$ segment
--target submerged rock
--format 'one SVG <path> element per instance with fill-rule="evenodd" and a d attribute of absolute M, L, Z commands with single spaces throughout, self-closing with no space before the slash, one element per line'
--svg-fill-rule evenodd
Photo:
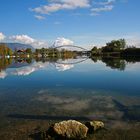
<path fill-rule="evenodd" d="M 87 136 L 88 128 L 83 124 L 77 121 L 73 120 L 67 120 L 69 121 L 64 121 L 57 123 L 54 124 L 53 129 L 56 134 L 63 137 L 71 139 L 82 139 L 86 137 Z"/>
<path fill-rule="evenodd" d="M 86 125 L 88 127 L 89 131 L 87 132 L 92 133 L 93 133 L 93 132 L 102 128 L 104 128 L 104 123 L 101 121 L 89 121 L 91 122 L 86 122 L 85 126 Z"/>

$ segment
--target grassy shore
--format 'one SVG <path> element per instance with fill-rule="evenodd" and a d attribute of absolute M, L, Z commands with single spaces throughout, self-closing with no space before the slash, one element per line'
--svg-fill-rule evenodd
<path fill-rule="evenodd" d="M 54 140 L 54 138 L 52 137 L 47 137 L 46 131 L 47 131 L 50 126 L 54 123 L 56 122 L 52 121 L 34 121 L 26 120 L 26 121 L 18 123 L 15 124 L 17 125 L 9 126 L 9 127 L 4 129 L 0 129 L 0 138 L 3 140 Z M 140 138 L 140 123 L 130 123 L 130 127 L 128 128 L 108 128 L 100 130 L 91 135 L 87 135 L 89 136 L 84 140 L 139 140 Z M 14 128 L 12 127 L 14 126 Z"/>

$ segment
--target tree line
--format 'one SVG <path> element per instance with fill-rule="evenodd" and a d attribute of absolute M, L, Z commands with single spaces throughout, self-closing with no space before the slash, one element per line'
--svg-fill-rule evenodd
<path fill-rule="evenodd" d="M 23 49 L 16 49 L 13 51 L 9 48 L 8 47 L 6 44 L 2 43 L 0 45 L 0 56 L 7 56 L 24 57 L 45 57 L 68 58 L 73 58 L 77 56 L 78 55 L 82 55 L 82 51 L 73 51 L 65 49 L 57 50 L 59 49 L 53 48 L 45 48 L 35 49 L 34 52 L 31 48 Z M 99 48 L 95 46 L 92 48 L 90 52 L 91 56 L 99 56 L 112 57 L 135 56 L 140 56 L 140 48 L 136 48 L 135 46 L 129 47 L 126 44 L 126 43 L 125 39 L 119 39 L 117 40 L 112 40 L 111 42 L 107 42 L 106 45 Z"/>
<path fill-rule="evenodd" d="M 91 55 L 94 56 L 101 56 L 112 57 L 116 57 L 131 56 L 140 56 L 140 48 L 136 48 L 135 46 L 127 46 L 125 39 L 120 39 L 118 40 L 113 40 L 110 42 L 106 43 L 106 45 L 100 48 L 97 48 L 95 45 L 91 50 Z"/>

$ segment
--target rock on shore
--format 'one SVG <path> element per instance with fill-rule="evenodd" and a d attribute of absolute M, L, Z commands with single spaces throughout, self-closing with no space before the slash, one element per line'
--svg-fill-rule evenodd
<path fill-rule="evenodd" d="M 57 123 L 55 123 L 53 129 L 54 131 L 57 135 L 71 139 L 82 139 L 87 137 L 88 127 L 81 123 L 77 121 L 73 120 L 67 120 L 69 121 L 64 121 Z"/>
<path fill-rule="evenodd" d="M 104 123 L 101 121 L 89 121 L 91 122 L 87 122 L 85 125 L 89 128 L 89 133 L 95 133 L 93 132 L 102 128 L 104 128 Z"/>

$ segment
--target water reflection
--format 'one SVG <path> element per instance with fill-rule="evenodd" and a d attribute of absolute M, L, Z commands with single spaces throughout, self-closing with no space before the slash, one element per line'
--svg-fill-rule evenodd
<path fill-rule="evenodd" d="M 11 75 L 25 76 L 30 74 L 41 69 L 49 67 L 50 63 L 51 64 L 59 71 L 64 71 L 68 70 L 73 69 L 76 64 L 81 63 L 87 60 L 87 58 L 81 58 L 69 59 L 62 59 L 52 58 L 54 59 L 46 58 L 34 58 L 36 59 L 28 58 L 18 58 L 14 59 L 8 58 L 0 58 L 0 78 L 4 79 L 6 76 Z M 132 68 L 133 65 L 132 64 L 139 62 L 140 62 L 140 58 L 128 58 L 124 59 L 117 57 L 96 57 L 98 56 L 94 57 L 88 58 L 89 59 L 93 61 L 94 63 L 98 63 L 100 61 L 106 64 L 106 67 L 108 67 L 112 69 L 116 69 L 120 71 L 124 71 L 128 65 L 129 67 L 130 63 Z M 8 72 L 5 70 L 9 68 L 15 68 L 9 72 Z"/>
<path fill-rule="evenodd" d="M 64 64 L 60 64 L 56 63 L 55 66 L 58 71 L 65 71 L 70 69 L 74 67 L 74 65 L 69 64 L 71 65 Z"/>
<path fill-rule="evenodd" d="M 21 58 L 13 59 L 1 58 L 0 61 L 0 109 L 0 136 L 2 132 L 11 132 L 13 135 L 13 128 L 19 131 L 19 127 L 29 128 L 30 124 L 34 119 L 33 123 L 37 126 L 37 123 L 46 125 L 44 121 L 53 121 L 73 119 L 84 121 L 93 119 L 104 121 L 107 126 L 114 128 L 128 128 L 140 122 L 140 76 L 139 72 L 140 68 L 139 64 L 140 60 L 136 58 L 127 59 L 111 57 L 94 57 L 87 59 L 83 58 L 73 59 L 59 59 L 55 58 L 51 59 L 47 58 Z"/>
<path fill-rule="evenodd" d="M 139 109 L 140 105 L 139 98 L 132 97 L 128 97 L 126 100 L 126 96 L 112 96 L 111 94 L 107 96 L 104 94 L 101 95 L 101 92 L 93 90 L 88 90 L 88 91 L 80 89 L 71 89 L 71 91 L 67 91 L 63 89 L 59 89 L 60 93 L 62 94 L 57 94 L 55 90 L 51 90 L 45 89 L 47 90 L 40 90 L 37 96 L 32 100 L 42 102 L 49 105 L 50 108 L 53 108 L 53 112 L 54 111 L 61 114 L 62 112 L 69 113 L 69 111 L 71 115 L 79 116 L 77 115 L 83 116 L 86 118 L 92 119 L 96 119 L 97 118 L 101 120 L 111 121 L 112 120 L 124 121 L 129 120 L 140 120 L 138 111 L 140 111 Z"/>
<path fill-rule="evenodd" d="M 4 71 L 0 71 L 0 78 L 3 79 L 7 76 L 7 73 Z"/>
<path fill-rule="evenodd" d="M 24 111 L 15 111 L 15 113 L 8 114 L 6 115 L 10 118 L 21 119 L 29 120 L 27 119 L 34 120 L 61 120 L 66 119 L 64 120 L 73 119 L 85 121 L 88 120 L 96 119 L 104 121 L 108 127 L 117 128 L 117 127 L 126 128 L 131 122 L 132 121 L 136 123 L 140 121 L 140 98 L 138 97 L 127 97 L 122 95 L 122 96 L 101 95 L 102 93 L 97 91 L 91 90 L 85 91 L 87 90 L 79 89 L 64 89 L 60 88 L 62 89 L 46 89 L 38 91 L 33 97 L 30 101 L 31 103 L 24 106 L 24 110 L 26 110 L 26 114 Z M 32 108 L 36 108 L 35 110 Z"/>
<path fill-rule="evenodd" d="M 34 63 L 28 66 L 23 67 L 14 69 L 14 70 L 9 73 L 12 75 L 19 75 L 17 76 L 24 75 L 25 76 L 30 74 L 41 69 L 45 67 L 47 67 L 48 63 L 44 63 L 38 62 L 39 63 Z"/>
<path fill-rule="evenodd" d="M 12 63 L 12 59 L 2 58 L 0 58 L 0 71 L 4 70 Z"/>

